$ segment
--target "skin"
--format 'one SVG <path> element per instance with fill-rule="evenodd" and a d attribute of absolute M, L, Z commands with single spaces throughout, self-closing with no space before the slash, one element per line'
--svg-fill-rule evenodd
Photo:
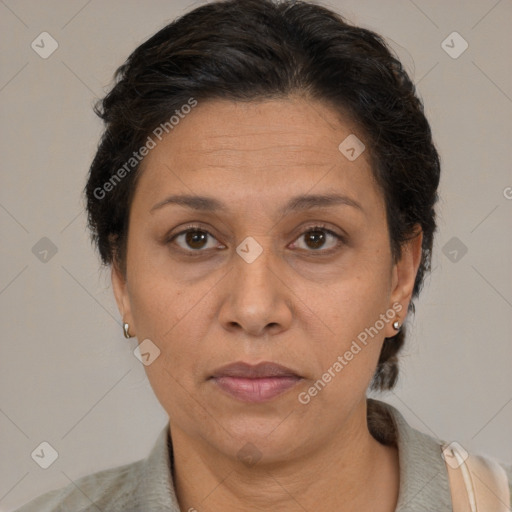
<path fill-rule="evenodd" d="M 380 444 L 371 436 L 366 423 L 366 391 L 375 370 L 384 338 L 395 335 L 391 321 L 307 404 L 299 403 L 298 394 L 308 390 L 366 328 L 374 325 L 380 315 L 399 303 L 401 324 L 410 301 L 421 254 L 421 232 L 404 247 L 400 261 L 392 262 L 383 195 L 373 179 L 367 150 L 351 163 L 337 147 L 352 132 L 364 141 L 364 135 L 325 104 L 299 97 L 249 102 L 212 101 L 200 103 L 146 156 L 131 207 L 125 277 L 114 264 L 111 278 L 120 313 L 140 342 L 148 337 L 162 352 L 145 370 L 155 394 L 169 416 L 174 455 L 174 481 L 181 509 L 203 511 L 318 510 L 394 512 L 399 492 L 398 450 Z M 219 389 L 209 378 L 218 367 L 238 360 L 254 364 L 267 360 L 289 367 L 304 377 L 295 387 L 268 402 L 251 404 L 236 400 Z M 293 195 L 334 193 L 350 196 L 362 209 L 344 204 L 280 214 L 279 210 Z M 225 203 L 226 211 L 200 211 L 171 203 L 151 211 L 152 207 L 174 193 L 211 196 Z M 264 250 L 250 265 L 235 250 L 248 235 L 254 238 Z M 325 242 L 316 247 L 307 232 L 318 223 L 345 237 L 344 243 L 325 233 Z M 188 244 L 184 235 L 168 240 L 192 225 L 211 234 L 203 242 Z M 249 442 L 260 458 L 254 465 L 242 462 L 236 454 Z"/>

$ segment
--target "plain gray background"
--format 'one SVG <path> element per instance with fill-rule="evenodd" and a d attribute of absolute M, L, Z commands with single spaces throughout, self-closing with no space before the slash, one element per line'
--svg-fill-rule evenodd
<path fill-rule="evenodd" d="M 1 74 L 0 78 L 1 138 L 0 225 L 1 229 L 0 306 L 2 325 L 0 420 L 1 439 L 0 511 L 9 511 L 47 490 L 68 484 L 85 474 L 144 458 L 168 418 L 152 393 L 141 363 L 132 355 L 137 341 L 123 339 L 120 318 L 111 292 L 109 272 L 102 271 L 87 234 L 81 193 L 102 127 L 92 111 L 93 101 L 106 93 L 114 71 L 137 45 L 177 16 L 202 3 L 188 1 L 0 0 Z M 323 2 L 354 22 L 384 35 L 418 85 L 442 160 L 438 232 L 434 253 L 432 275 L 426 282 L 414 317 L 409 317 L 409 337 L 401 358 L 401 376 L 397 389 L 380 397 L 398 407 L 413 427 L 448 441 L 456 440 L 467 449 L 512 462 L 512 172 L 511 1 L 332 0 Z M 53 445 L 60 457 L 47 469 L 40 468 L 29 455 L 43 440 Z M 44 60 L 30 45 L 44 31 L 58 41 L 58 49 Z M 464 42 L 451 32 L 455 31 L 468 43 L 468 48 L 455 59 Z"/>

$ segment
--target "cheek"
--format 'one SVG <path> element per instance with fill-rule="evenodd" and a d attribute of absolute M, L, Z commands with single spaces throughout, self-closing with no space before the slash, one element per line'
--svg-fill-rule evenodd
<path fill-rule="evenodd" d="M 390 288 L 389 269 L 383 266 L 381 261 L 379 264 L 367 263 L 360 259 L 358 263 L 338 273 L 330 283 L 325 282 L 320 285 L 302 281 L 295 290 L 297 296 L 307 298 L 304 302 L 306 307 L 320 320 L 328 334 L 329 338 L 335 342 L 337 346 L 345 344 L 355 337 L 364 329 L 373 325 L 379 317 L 389 306 Z"/>
<path fill-rule="evenodd" d="M 299 398 L 299 404 L 305 404 L 306 410 L 309 406 L 327 420 L 328 416 L 335 422 L 341 412 L 351 410 L 365 393 L 375 371 L 385 334 L 380 316 L 387 311 L 386 288 L 382 283 L 373 282 L 373 286 L 368 286 L 366 281 L 354 278 L 348 279 L 342 284 L 330 288 L 329 293 L 316 296 L 308 295 L 315 304 L 311 308 L 319 312 L 317 319 L 311 321 L 310 327 L 314 323 L 327 335 L 314 337 L 310 328 L 311 350 L 310 360 L 316 360 L 317 372 Z"/>
<path fill-rule="evenodd" d="M 189 416 L 200 415 L 201 411 L 193 412 L 195 401 L 189 399 L 194 390 L 199 368 L 197 364 L 201 358 L 200 341 L 203 335 L 199 332 L 200 328 L 197 318 L 203 314 L 201 302 L 194 307 L 190 297 L 184 291 L 172 287 L 170 281 L 151 284 L 149 280 L 134 290 L 132 303 L 134 320 L 136 325 L 139 342 L 149 338 L 158 348 L 160 352 L 157 358 L 150 364 L 143 367 L 155 395 L 166 411 L 174 416 L 183 414 L 185 410 Z"/>
<path fill-rule="evenodd" d="M 208 292 L 213 283 L 204 286 L 187 284 L 177 280 L 174 275 L 155 271 L 148 271 L 142 268 L 133 273 L 130 289 L 131 307 L 139 341 L 148 338 L 157 346 L 161 354 L 155 362 L 145 368 L 149 378 L 153 381 L 163 381 L 163 385 L 175 387 L 170 375 L 184 384 L 191 383 L 199 375 L 201 356 L 206 351 L 203 342 L 207 337 L 208 326 L 212 323 L 212 313 L 215 307 Z"/>
<path fill-rule="evenodd" d="M 334 284 L 317 290 L 309 285 L 297 293 L 308 298 L 307 305 L 311 312 L 308 331 L 310 339 L 316 339 L 314 351 L 321 368 L 319 378 L 324 374 L 326 380 L 331 379 L 330 394 L 335 395 L 353 388 L 353 391 L 364 389 L 373 375 L 377 363 L 387 326 L 391 320 L 384 322 L 380 317 L 389 310 L 389 282 L 385 269 L 378 270 L 370 266 L 344 276 Z M 314 323 L 321 331 L 323 336 L 313 335 Z M 325 374 L 330 368 L 331 374 Z"/>

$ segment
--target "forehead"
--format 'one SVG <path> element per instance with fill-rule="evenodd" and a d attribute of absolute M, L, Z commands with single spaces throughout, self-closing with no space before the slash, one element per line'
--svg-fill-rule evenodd
<path fill-rule="evenodd" d="M 375 200 L 378 194 L 371 170 L 368 152 L 364 151 L 353 161 L 349 160 L 338 147 L 348 137 L 364 138 L 354 125 L 323 103 L 297 98 L 275 100 L 240 102 L 217 100 L 200 103 L 157 143 L 141 163 L 141 175 L 134 200 L 162 200 L 165 193 L 172 194 L 177 192 L 202 195 L 221 195 L 228 201 L 256 195 L 261 199 L 266 198 L 272 203 L 280 200 L 283 195 L 299 195 L 309 191 L 317 193 L 341 193 L 367 196 L 366 200 Z"/>

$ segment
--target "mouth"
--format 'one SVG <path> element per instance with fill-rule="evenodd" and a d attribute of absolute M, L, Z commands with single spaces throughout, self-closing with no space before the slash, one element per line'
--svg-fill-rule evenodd
<path fill-rule="evenodd" d="M 281 365 L 267 362 L 252 365 L 241 362 L 230 364 L 215 371 L 210 378 L 216 386 L 231 397 L 244 402 L 257 403 L 268 401 L 284 393 L 297 385 L 303 378 L 292 370 Z"/>

